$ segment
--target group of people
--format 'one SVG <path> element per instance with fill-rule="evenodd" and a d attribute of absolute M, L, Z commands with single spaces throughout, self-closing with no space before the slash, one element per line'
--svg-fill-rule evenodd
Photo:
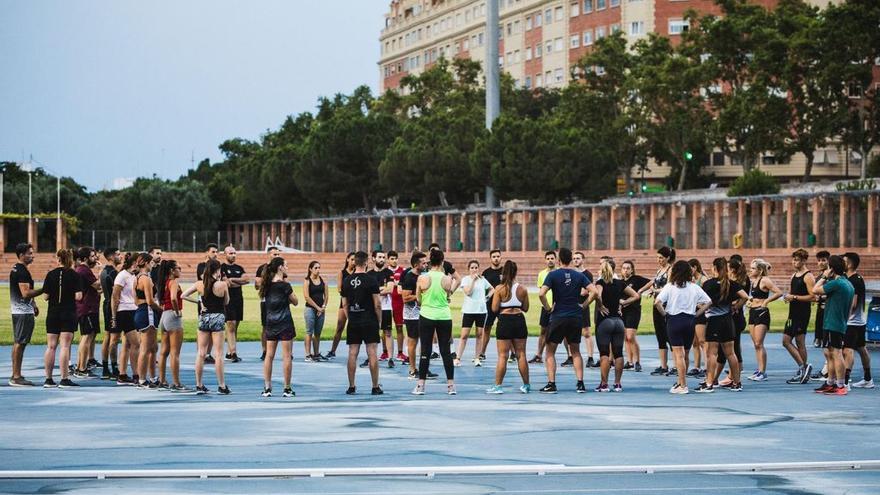
<path fill-rule="evenodd" d="M 516 363 L 522 382 L 518 392 L 530 393 L 529 364 L 545 364 L 548 381 L 541 393 L 556 393 L 556 350 L 561 343 L 568 356 L 561 366 L 574 368 L 576 393 L 585 393 L 584 368 L 599 367 L 600 380 L 595 392 L 622 391 L 623 370 L 642 371 L 637 335 L 643 298 L 653 298 L 653 325 L 658 344 L 660 365 L 650 374 L 677 377 L 669 393 L 689 394 L 688 377 L 701 379 L 694 391 L 707 394 L 720 388 L 742 391 L 741 334 L 748 328 L 756 355 L 757 369 L 747 378 L 756 382 L 768 380 L 764 339 L 770 327 L 770 303 L 781 298 L 790 305 L 782 342 L 797 366 L 791 385 L 823 380 L 816 392 L 843 396 L 852 388 L 874 388 L 866 339 L 865 284 L 858 272 L 860 256 L 852 251 L 836 257 L 825 251 L 817 252 L 818 274 L 807 269 L 808 253 L 801 248 L 793 253 L 790 291 L 784 294 L 769 276 L 770 265 L 759 258 L 746 265 L 739 255 L 715 258 L 707 275 L 698 260 L 676 260 L 675 250 L 664 246 L 657 251 L 658 269 L 651 279 L 637 275 L 633 260 L 617 264 L 612 257 L 602 257 L 596 277 L 586 267 L 583 253 L 564 248 L 544 253 L 545 268 L 538 275 L 536 286 L 540 312 L 536 354 L 527 360 L 529 288 L 517 281 L 518 265 L 497 250 L 489 252 L 489 266 L 481 271 L 479 260 L 469 260 L 465 277 L 458 272 L 435 243 L 425 252 L 413 251 L 407 269 L 400 265 L 397 251 L 350 252 L 336 281 L 341 300 L 330 351 L 321 355 L 320 347 L 330 290 L 317 261 L 310 262 L 302 287 L 305 327 L 305 361 L 333 360 L 344 332 L 348 346 L 348 394 L 356 394 L 356 368 L 369 368 L 372 395 L 384 394 L 379 381 L 379 361 L 393 368 L 396 359 L 408 367 L 409 378 L 417 381 L 412 394 L 425 395 L 427 381 L 438 377 L 430 371 L 430 360 L 442 360 L 448 394 L 455 395 L 454 369 L 462 365 L 471 331 L 477 329 L 472 365 L 483 367 L 493 327 L 499 356 L 489 394 L 502 394 L 508 363 Z M 226 245 L 222 264 L 218 245 L 208 244 L 205 261 L 197 266 L 197 282 L 184 290 L 180 285 L 181 267 L 155 247 L 144 253 L 122 253 L 115 247 L 103 250 L 104 266 L 97 275 L 98 253 L 91 247 L 57 251 L 57 267 L 46 274 L 38 290 L 28 269 L 34 258 L 32 245 L 20 244 L 15 248 L 18 261 L 9 275 L 14 338 L 12 386 L 34 386 L 21 373 L 22 360 L 39 312 L 34 300 L 42 295 L 47 301 L 44 387 L 77 387 L 73 378 L 91 378 L 90 369 L 101 367 L 101 378 L 123 385 L 189 391 L 180 378 L 184 300 L 199 306 L 194 393 L 209 393 L 203 379 L 205 364 L 214 364 L 218 394 L 230 394 L 224 375 L 224 361 L 238 362 L 237 329 L 244 316 L 243 288 L 253 280 L 236 261 L 236 248 Z M 260 298 L 265 398 L 272 396 L 273 361 L 280 348 L 283 373 L 283 397 L 295 396 L 291 382 L 295 331 L 291 307 L 300 304 L 288 277 L 288 266 L 277 248 L 267 249 L 268 260 L 257 269 L 253 281 Z M 815 371 L 809 361 L 806 338 L 814 304 L 814 346 L 824 348 L 824 365 Z M 453 352 L 453 320 L 450 301 L 459 287 L 464 294 L 458 344 Z M 82 336 L 74 365 L 68 366 L 74 333 L 78 328 Z M 105 331 L 99 363 L 94 356 L 102 311 Z M 865 376 L 854 384 L 849 377 L 858 353 Z M 60 359 L 60 383 L 53 379 L 56 357 Z M 366 360 L 358 364 L 361 345 L 366 346 Z M 581 340 L 585 341 L 586 362 L 581 355 Z M 670 368 L 668 350 L 672 349 L 674 365 Z M 594 344 L 600 358 L 594 361 Z"/>

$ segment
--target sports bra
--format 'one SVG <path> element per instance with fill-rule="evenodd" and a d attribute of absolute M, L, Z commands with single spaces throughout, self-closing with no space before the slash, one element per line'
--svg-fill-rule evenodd
<path fill-rule="evenodd" d="M 654 279 L 654 289 L 659 291 L 661 289 L 667 284 L 668 280 L 667 275 L 669 269 L 665 269 L 659 272 L 658 272 Z"/>
<path fill-rule="evenodd" d="M 516 293 L 519 286 L 519 283 L 514 283 L 511 288 L 511 292 L 510 297 L 507 301 L 500 301 L 500 308 L 522 308 L 522 303 L 517 297 Z"/>
<path fill-rule="evenodd" d="M 135 282 L 135 292 L 136 298 L 142 300 L 146 300 L 145 293 L 144 291 L 138 288 L 139 284 L 140 277 L 144 276 L 148 276 L 146 275 L 138 275 L 138 276 Z"/>
<path fill-rule="evenodd" d="M 755 299 L 767 299 L 769 296 L 769 291 L 767 291 L 760 289 L 761 282 L 763 277 L 760 277 L 756 283 L 751 287 L 750 292 L 750 296 Z"/>

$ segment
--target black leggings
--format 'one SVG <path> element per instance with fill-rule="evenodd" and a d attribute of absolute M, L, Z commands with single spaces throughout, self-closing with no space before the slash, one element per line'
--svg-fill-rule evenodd
<path fill-rule="evenodd" d="M 624 321 L 618 317 L 609 317 L 602 320 L 596 330 L 596 338 L 600 356 L 609 356 L 610 351 L 612 359 L 623 358 L 623 348 L 625 337 Z"/>
<path fill-rule="evenodd" d="M 741 342 L 741 336 L 746 326 L 746 321 L 744 315 L 740 312 L 736 312 L 733 316 L 733 320 L 735 333 L 734 344 L 734 352 L 740 364 L 740 369 L 742 369 L 743 362 L 742 357 Z M 719 365 L 724 366 L 728 362 L 722 346 L 720 342 L 719 344 L 718 353 L 716 361 Z"/>
<path fill-rule="evenodd" d="M 659 349 L 668 349 L 668 343 L 667 324 L 666 317 L 658 311 L 655 306 L 653 309 L 653 321 L 655 333 L 657 340 Z"/>
<path fill-rule="evenodd" d="M 432 320 L 421 316 L 419 324 L 420 352 L 419 371 L 419 380 L 425 380 L 429 371 L 430 357 L 432 350 L 433 338 L 436 331 L 439 350 L 443 362 L 447 380 L 452 380 L 454 376 L 454 371 L 453 360 L 451 356 L 450 343 L 452 336 L 452 320 Z"/>

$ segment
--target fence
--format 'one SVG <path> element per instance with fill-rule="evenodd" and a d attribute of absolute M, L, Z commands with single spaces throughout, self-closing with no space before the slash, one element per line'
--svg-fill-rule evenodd
<path fill-rule="evenodd" d="M 75 246 L 92 246 L 99 250 L 109 247 L 116 247 L 123 251 L 145 251 L 154 246 L 160 246 L 164 251 L 179 252 L 202 252 L 207 243 L 215 243 L 222 248 L 229 240 L 226 231 L 174 231 L 168 230 L 146 231 L 92 230 L 83 229 L 70 237 L 70 245 Z"/>

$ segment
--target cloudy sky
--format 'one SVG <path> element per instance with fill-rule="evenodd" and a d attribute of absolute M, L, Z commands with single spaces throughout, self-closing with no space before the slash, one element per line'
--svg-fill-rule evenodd
<path fill-rule="evenodd" d="M 54 173 L 71 176 L 93 191 L 113 185 L 123 178 L 155 174 L 165 178 L 176 178 L 190 168 L 191 158 L 221 159 L 217 146 L 228 137 L 256 139 L 268 129 L 275 129 L 287 115 L 313 110 L 319 96 L 349 91 L 363 83 L 378 88 L 379 35 L 388 0 L 177 0 L 0 0 L 0 161 L 22 161 L 30 157 Z"/>

